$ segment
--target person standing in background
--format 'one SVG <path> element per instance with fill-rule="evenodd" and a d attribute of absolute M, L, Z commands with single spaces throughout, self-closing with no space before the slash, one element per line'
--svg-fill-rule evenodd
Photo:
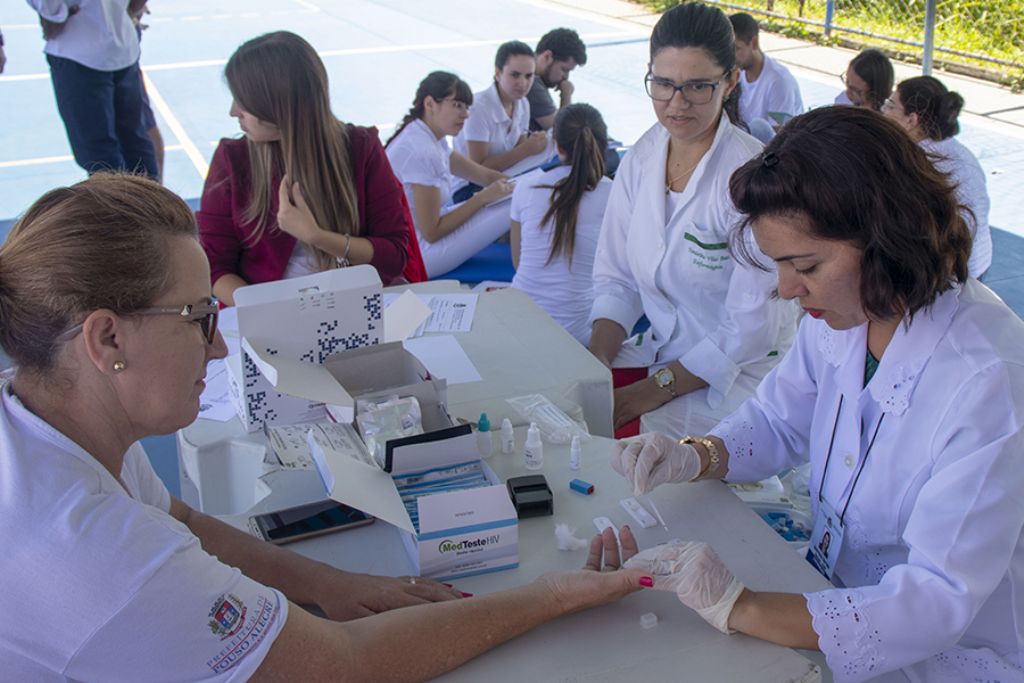
<path fill-rule="evenodd" d="M 142 115 L 143 96 L 139 68 L 139 40 L 132 18 L 145 4 L 145 0 L 82 0 L 76 5 L 63 0 L 26 0 L 39 13 L 56 101 L 76 162 L 90 174 L 100 170 L 124 170 L 143 173 L 156 179 L 159 173 L 153 145 L 145 130 Z"/>

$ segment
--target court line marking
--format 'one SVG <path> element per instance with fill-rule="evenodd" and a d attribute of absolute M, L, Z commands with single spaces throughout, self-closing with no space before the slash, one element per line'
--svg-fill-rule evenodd
<path fill-rule="evenodd" d="M 151 103 L 160 113 L 168 127 L 173 133 L 199 174 L 200 178 L 205 179 L 209 169 L 207 162 L 174 114 L 170 107 L 159 92 L 146 72 L 142 72 L 147 92 Z"/>
<path fill-rule="evenodd" d="M 429 43 L 379 46 L 319 51 L 318 53 L 322 58 L 420 51 L 426 51 L 494 45 L 500 45 L 505 39 L 480 40 L 438 43 Z M 227 62 L 226 58 L 183 62 L 156 64 L 143 64 L 144 72 L 153 72 L 216 66 L 223 66 Z M 643 35 L 642 31 L 611 31 L 580 35 L 585 40 Z M 49 73 L 0 76 L 0 83 L 49 79 Z M 524 39 L 528 42 L 537 42 L 539 36 Z"/>

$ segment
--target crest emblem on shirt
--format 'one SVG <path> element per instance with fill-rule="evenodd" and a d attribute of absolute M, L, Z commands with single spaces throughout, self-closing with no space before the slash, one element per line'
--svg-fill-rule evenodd
<path fill-rule="evenodd" d="M 245 615 L 247 610 L 244 604 L 238 597 L 231 594 L 222 594 L 215 602 L 210 611 L 208 624 L 212 633 L 223 640 L 232 636 L 239 630 L 244 622 Z"/>

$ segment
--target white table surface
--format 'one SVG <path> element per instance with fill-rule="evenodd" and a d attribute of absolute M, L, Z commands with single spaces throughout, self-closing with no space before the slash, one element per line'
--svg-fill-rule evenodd
<path fill-rule="evenodd" d="M 481 412 L 487 412 L 492 425 L 499 427 L 503 418 L 508 417 L 516 424 L 523 424 L 522 418 L 513 411 L 505 398 L 540 392 L 562 407 L 579 406 L 591 433 L 612 437 L 612 374 L 583 347 L 521 291 L 509 289 L 480 293 L 471 332 L 453 334 L 484 379 L 478 382 L 456 384 L 448 386 L 448 409 L 453 418 L 476 422 Z M 267 442 L 262 432 L 246 433 L 237 417 L 225 422 L 200 419 L 177 434 L 183 499 L 192 506 L 215 514 L 245 509 L 252 503 L 235 505 L 236 494 L 203 489 L 204 483 L 234 476 L 232 470 L 240 461 L 240 453 L 250 460 L 257 459 Z M 411 289 L 423 293 L 467 292 L 452 281 L 434 281 L 405 287 L 387 288 L 385 292 Z"/>
<path fill-rule="evenodd" d="M 537 681 L 567 683 L 686 681 L 716 681 L 763 682 L 832 680 L 819 653 L 801 653 L 742 635 L 726 636 L 714 630 L 670 593 L 645 589 L 611 605 L 556 620 L 518 638 L 439 678 L 444 681 Z M 643 548 L 674 538 L 708 541 L 743 583 L 757 590 L 804 592 L 830 587 L 816 571 L 720 482 L 665 486 L 652 494 L 670 529 L 641 529 L 618 504 L 630 492 L 625 482 L 607 465 L 611 440 L 596 437 L 583 448 L 583 469 L 575 472 L 568 469 L 568 447 L 545 444 L 544 473 L 554 494 L 554 515 L 519 521 L 519 568 L 457 580 L 458 589 L 479 595 L 526 583 L 546 571 L 575 569 L 584 563 L 586 551 L 566 552 L 556 550 L 554 524 L 564 522 L 577 529 L 577 537 L 588 538 L 596 532 L 592 518 L 607 515 L 617 526 L 629 523 Z M 296 551 L 347 570 L 389 575 L 409 574 L 413 570 L 396 529 L 378 520 L 372 525 L 289 545 Z M 324 498 L 324 490 L 315 471 L 273 473 L 268 477 L 273 492 L 249 512 L 257 513 Z M 531 473 L 522 464 L 523 429 L 518 429 L 515 455 L 496 454 L 488 461 L 502 479 Z M 572 478 L 580 478 L 596 485 L 595 493 L 587 497 L 567 488 Z M 639 617 L 649 611 L 659 616 L 659 626 L 647 632 L 640 628 Z M 241 526 L 247 514 L 224 518 Z"/>

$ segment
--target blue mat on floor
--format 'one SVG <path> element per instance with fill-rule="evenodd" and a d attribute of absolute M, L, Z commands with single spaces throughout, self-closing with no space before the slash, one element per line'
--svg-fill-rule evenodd
<path fill-rule="evenodd" d="M 447 273 L 438 276 L 431 279 L 454 279 L 466 284 L 477 284 L 487 280 L 502 281 L 506 282 L 511 281 L 515 273 L 511 258 L 509 244 L 495 243 L 487 246 L 457 268 Z"/>

